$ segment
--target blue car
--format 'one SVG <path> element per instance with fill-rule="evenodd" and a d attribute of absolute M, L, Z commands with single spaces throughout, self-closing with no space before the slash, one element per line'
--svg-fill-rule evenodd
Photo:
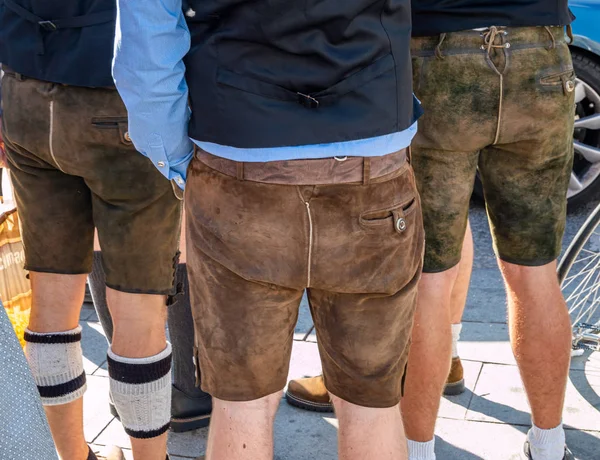
<path fill-rule="evenodd" d="M 572 11 L 577 18 L 573 24 L 574 41 L 571 45 L 574 66 L 577 77 L 575 98 L 577 103 L 574 138 L 575 138 L 575 159 L 568 194 L 570 207 L 574 207 L 600 198 L 600 0 L 571 0 L 569 4 Z"/>

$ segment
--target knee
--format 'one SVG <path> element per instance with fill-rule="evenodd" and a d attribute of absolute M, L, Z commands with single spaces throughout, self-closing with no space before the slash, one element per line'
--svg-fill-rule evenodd
<path fill-rule="evenodd" d="M 430 273 L 424 272 L 422 275 L 419 286 L 419 295 L 447 297 L 450 295 L 459 271 L 459 263 L 450 268 L 440 272 Z"/>
<path fill-rule="evenodd" d="M 133 308 L 129 311 L 126 304 L 121 303 L 117 306 L 109 303 L 113 324 L 113 334 L 111 348 L 118 355 L 130 358 L 142 358 L 155 355 L 163 351 L 166 345 L 166 312 L 164 307 L 152 306 L 146 310 L 142 308 Z"/>
<path fill-rule="evenodd" d="M 361 419 L 362 420 L 376 419 L 385 413 L 399 411 L 399 403 L 389 407 L 369 407 L 357 405 L 345 400 L 330 393 L 330 396 L 337 416 L 340 421 L 353 420 Z"/>
<path fill-rule="evenodd" d="M 524 277 L 533 276 L 537 277 L 540 276 L 550 276 L 553 280 L 557 280 L 556 271 L 556 261 L 553 261 L 547 264 L 536 266 L 530 266 L 514 264 L 499 259 L 498 263 L 502 273 L 506 279 L 512 278 L 516 280 Z"/>
<path fill-rule="evenodd" d="M 509 292 L 513 291 L 517 293 L 529 293 L 531 286 L 535 286 L 538 295 L 543 294 L 556 295 L 560 288 L 556 268 L 556 261 L 540 266 L 527 266 L 514 264 L 499 260 L 499 266 L 501 271 Z"/>
<path fill-rule="evenodd" d="M 248 414 L 263 414 L 268 418 L 273 419 L 281 401 L 283 394 L 282 390 L 276 392 L 255 400 L 247 401 L 229 401 L 213 398 L 213 415 L 220 414 L 230 419 L 244 420 Z"/>

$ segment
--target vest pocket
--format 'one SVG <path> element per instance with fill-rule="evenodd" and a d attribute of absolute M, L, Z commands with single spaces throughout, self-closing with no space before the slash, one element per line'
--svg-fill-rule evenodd
<path fill-rule="evenodd" d="M 281 86 L 236 73 L 230 70 L 219 68 L 217 75 L 217 83 L 253 94 L 271 99 L 289 102 L 295 102 L 307 108 L 316 108 L 334 104 L 342 97 L 395 68 L 393 56 L 389 54 L 378 59 L 371 64 L 324 90 L 308 94 L 298 91 L 294 91 Z"/>

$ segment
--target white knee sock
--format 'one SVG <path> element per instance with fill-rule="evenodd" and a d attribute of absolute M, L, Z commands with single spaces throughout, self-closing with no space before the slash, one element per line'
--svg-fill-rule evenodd
<path fill-rule="evenodd" d="M 26 330 L 24 336 L 26 343 L 25 353 L 40 394 L 43 406 L 66 404 L 76 400 L 82 397 L 86 389 L 86 376 L 84 371 L 81 344 L 81 326 L 65 332 L 47 333 L 39 333 Z"/>
<path fill-rule="evenodd" d="M 118 356 L 109 348 L 108 355 L 108 366 L 111 396 L 117 410 L 126 433 L 133 438 L 144 439 L 153 438 L 161 435 L 169 429 L 171 414 L 171 345 L 167 343 L 167 347 L 159 354 L 145 358 L 129 358 Z"/>
<path fill-rule="evenodd" d="M 436 460 L 435 449 L 435 438 L 430 441 L 426 442 L 419 442 L 408 440 L 408 444 L 409 460 Z"/>
<path fill-rule="evenodd" d="M 460 336 L 462 328 L 462 323 L 457 323 L 459 324 L 453 324 L 451 325 L 452 337 L 452 357 L 455 358 L 459 356 L 458 351 L 458 341 L 460 340 Z"/>
<path fill-rule="evenodd" d="M 527 434 L 527 438 L 530 444 L 530 448 L 533 460 L 563 460 L 565 452 L 565 434 L 562 423 L 560 425 L 552 429 L 541 429 L 533 425 Z"/>

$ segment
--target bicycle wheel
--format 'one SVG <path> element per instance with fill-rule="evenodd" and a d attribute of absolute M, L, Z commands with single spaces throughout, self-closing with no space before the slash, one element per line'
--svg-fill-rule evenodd
<path fill-rule="evenodd" d="M 600 227 L 600 204 L 588 218 L 575 237 L 567 250 L 558 267 L 559 282 L 568 306 L 571 319 L 574 349 L 583 349 L 600 350 Z"/>

